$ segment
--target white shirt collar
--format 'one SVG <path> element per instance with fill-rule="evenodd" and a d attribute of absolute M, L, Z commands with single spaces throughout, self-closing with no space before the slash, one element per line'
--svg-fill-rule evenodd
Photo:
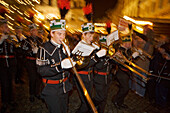
<path fill-rule="evenodd" d="M 56 46 L 60 48 L 61 45 L 57 43 L 52 39 L 51 38 L 51 43 Z"/>
<path fill-rule="evenodd" d="M 82 39 L 82 42 L 87 44 L 87 42 L 86 41 Z"/>

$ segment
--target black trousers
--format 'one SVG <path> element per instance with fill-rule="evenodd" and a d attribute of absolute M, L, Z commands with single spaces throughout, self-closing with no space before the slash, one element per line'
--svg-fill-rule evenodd
<path fill-rule="evenodd" d="M 87 113 L 90 109 L 90 107 L 86 98 L 84 95 L 84 93 L 78 81 L 76 79 L 76 84 L 78 91 L 81 101 L 81 105 L 78 109 L 76 113 Z M 93 82 L 92 77 L 90 77 L 91 78 L 89 81 L 89 77 L 90 76 L 91 76 L 93 75 L 81 75 L 80 73 L 80 76 L 85 86 L 90 97 L 91 97 L 93 88 Z"/>
<path fill-rule="evenodd" d="M 22 74 L 23 74 L 24 64 L 25 63 L 24 60 L 23 56 L 17 56 L 16 60 L 17 58 L 17 71 L 15 76 L 15 80 L 18 80 L 16 79 L 21 80 Z"/>
<path fill-rule="evenodd" d="M 43 99 L 44 98 L 46 103 L 48 107 L 49 112 L 52 113 L 67 113 L 68 103 L 68 93 L 62 93 L 64 94 L 59 93 L 61 94 L 52 95 L 48 94 L 50 95 L 43 95 Z"/>
<path fill-rule="evenodd" d="M 0 76 L 1 89 L 1 93 L 2 103 L 5 104 L 6 104 L 14 100 L 13 93 L 12 82 L 13 76 L 14 76 L 16 72 L 16 68 L 15 66 L 9 67 L 2 67 L 1 65 L 0 69 L 0 73 L 1 71 Z"/>
<path fill-rule="evenodd" d="M 119 83 L 119 90 L 117 94 L 115 96 L 113 100 L 115 101 L 113 102 L 115 102 L 119 105 L 123 104 L 124 102 L 124 100 L 128 93 L 129 89 L 129 80 L 130 72 L 124 71 L 123 71 L 120 69 L 119 69 L 116 76 L 117 76 L 117 79 Z"/>
<path fill-rule="evenodd" d="M 26 63 L 27 65 L 26 66 L 28 74 L 29 82 L 29 91 L 30 95 L 35 95 L 33 96 L 38 95 L 40 94 L 40 89 L 42 82 L 41 83 L 42 79 L 41 81 L 41 76 L 38 74 L 36 65 L 36 61 L 34 60 L 27 60 Z"/>
<path fill-rule="evenodd" d="M 94 80 L 93 84 L 94 82 L 95 91 L 95 95 L 93 99 L 93 101 L 96 107 L 97 106 L 98 108 L 98 113 L 104 113 L 104 111 L 107 100 L 108 91 L 109 85 L 111 81 L 111 75 L 103 75 L 95 74 Z"/>

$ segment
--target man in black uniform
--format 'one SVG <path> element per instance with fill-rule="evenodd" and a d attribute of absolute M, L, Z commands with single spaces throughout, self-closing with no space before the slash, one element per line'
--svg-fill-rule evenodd
<path fill-rule="evenodd" d="M 80 48 L 83 47 L 84 47 L 82 51 L 80 50 L 75 50 L 75 49 L 71 52 L 75 55 L 80 57 L 79 58 L 86 56 L 85 53 L 86 53 L 85 51 L 92 49 L 89 53 L 90 55 L 88 56 L 89 58 L 89 63 L 83 63 L 88 65 L 83 66 L 79 65 L 81 66 L 76 65 L 78 69 L 78 73 L 80 76 L 88 92 L 90 97 L 91 97 L 93 86 L 93 75 L 92 70 L 93 72 L 93 66 L 97 63 L 97 59 L 98 61 L 99 57 L 101 57 L 106 55 L 106 51 L 105 49 L 101 49 L 100 51 L 100 47 L 94 43 L 92 43 L 94 34 L 94 25 L 91 23 L 86 23 L 82 25 L 82 30 L 83 32 L 82 37 L 83 37 L 81 41 L 79 42 L 75 48 L 81 45 Z M 85 113 L 89 111 L 90 110 L 88 106 L 88 104 L 85 97 L 79 84 L 77 84 L 77 86 L 81 100 L 81 105 L 77 111 L 77 113 Z M 93 53 L 90 54 L 90 52 L 91 52 Z M 78 83 L 77 81 L 76 83 Z"/>
<path fill-rule="evenodd" d="M 67 109 L 68 103 L 68 90 L 69 92 L 72 88 L 72 86 L 69 80 L 70 73 L 69 73 L 68 69 L 72 67 L 71 62 L 72 60 L 68 58 L 68 55 L 70 55 L 70 51 L 67 45 L 63 42 L 65 38 L 66 33 L 65 24 L 65 20 L 59 19 L 55 20 L 53 20 L 50 22 L 50 26 L 51 30 L 50 33 L 52 37 L 51 38 L 48 42 L 44 43 L 40 49 L 39 48 L 37 60 L 38 71 L 43 78 L 43 82 L 45 85 L 45 86 L 42 92 L 42 97 L 45 101 L 48 107 L 49 112 L 52 113 L 67 113 L 68 107 Z M 72 62 L 74 67 L 75 63 L 75 62 Z"/>
<path fill-rule="evenodd" d="M 110 62 L 110 61 L 108 57 L 103 57 L 105 58 L 101 58 L 97 61 L 99 62 L 94 66 L 94 81 L 93 81 L 95 89 L 95 95 L 93 99 L 94 104 L 98 107 L 97 110 L 98 108 L 98 113 L 104 113 L 108 92 L 110 82 L 111 84 L 112 75 L 111 71 L 113 66 L 111 65 L 114 63 Z"/>
<path fill-rule="evenodd" d="M 16 54 L 17 64 L 17 71 L 15 77 L 15 83 L 18 84 L 23 84 L 24 82 L 22 79 L 23 70 L 24 66 L 24 50 L 22 48 L 22 43 L 23 45 L 24 41 L 26 38 L 22 33 L 22 26 L 18 25 L 16 25 L 15 28 L 16 35 L 15 35 L 17 39 L 17 42 L 21 44 L 19 46 L 16 50 Z"/>
<path fill-rule="evenodd" d="M 120 109 L 122 108 L 127 109 L 128 107 L 125 103 L 124 105 L 124 100 L 128 93 L 129 89 L 129 76 L 131 75 L 131 71 L 124 67 L 125 66 L 119 65 L 119 68 L 117 74 L 116 74 L 118 82 L 119 82 L 119 90 L 117 94 L 113 97 L 112 101 L 114 104 L 116 108 Z M 122 60 L 128 59 L 130 61 L 132 60 L 132 56 L 136 57 L 137 56 L 136 54 L 132 54 L 131 47 L 132 45 L 131 38 L 128 34 L 124 36 L 122 36 L 122 43 L 119 48 L 118 52 L 115 53 L 115 57 L 117 58 L 124 63 L 126 63 Z"/>
<path fill-rule="evenodd" d="M 37 27 L 34 23 L 30 25 L 29 24 L 30 36 L 31 37 L 27 37 L 27 39 L 25 41 L 23 47 L 25 51 L 26 49 L 26 68 L 28 73 L 29 83 L 29 92 L 30 96 L 29 98 L 30 102 L 34 102 L 35 101 L 35 97 L 40 98 L 39 94 L 40 92 L 41 81 L 41 77 L 37 72 L 36 61 L 36 57 L 39 46 L 42 45 L 42 39 L 41 39 L 38 37 L 37 36 L 38 30 L 37 32 Z"/>
<path fill-rule="evenodd" d="M 1 98 L 2 104 L 1 111 L 2 113 L 5 112 L 13 100 L 12 83 L 12 78 L 15 74 L 16 70 L 16 62 L 14 50 L 14 45 L 13 41 L 15 41 L 15 39 L 9 35 L 9 29 L 7 25 L 7 20 L 5 19 L 0 19 L 0 51 L 0 70 L 1 74 L 0 74 L 1 92 Z"/>

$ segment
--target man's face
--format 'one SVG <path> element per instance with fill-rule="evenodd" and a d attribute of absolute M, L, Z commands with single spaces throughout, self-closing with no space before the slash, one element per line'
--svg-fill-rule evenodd
<path fill-rule="evenodd" d="M 32 29 L 30 30 L 31 36 L 33 36 L 34 37 L 38 35 L 38 33 L 37 29 Z"/>
<path fill-rule="evenodd" d="M 9 28 L 7 24 L 3 24 L 2 26 L 1 24 L 1 29 L 3 33 L 9 33 L 10 29 L 9 31 Z"/>
<path fill-rule="evenodd" d="M 86 32 L 88 33 L 83 33 L 83 38 L 86 43 L 91 44 L 93 40 L 94 34 L 93 32 Z"/>
<path fill-rule="evenodd" d="M 15 30 L 16 34 L 20 35 L 18 34 L 22 34 L 22 29 L 17 29 Z"/>
<path fill-rule="evenodd" d="M 65 38 L 66 34 L 65 30 L 58 30 L 60 31 L 55 31 L 51 32 L 51 35 L 54 41 L 59 44 L 62 44 L 62 42 Z"/>
<path fill-rule="evenodd" d="M 128 49 L 131 48 L 131 44 L 132 46 L 131 42 L 125 42 L 124 41 L 123 46 Z"/>

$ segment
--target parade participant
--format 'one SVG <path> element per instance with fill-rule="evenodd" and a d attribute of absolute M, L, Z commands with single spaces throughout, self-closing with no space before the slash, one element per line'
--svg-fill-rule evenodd
<path fill-rule="evenodd" d="M 67 113 L 68 107 L 67 109 L 68 103 L 68 93 L 72 88 L 72 86 L 69 81 L 70 74 L 68 70 L 70 68 L 76 64 L 73 62 L 72 61 L 73 65 L 71 65 L 71 59 L 68 58 L 68 55 L 70 55 L 70 51 L 67 45 L 63 42 L 65 38 L 66 33 L 65 24 L 66 26 L 65 20 L 61 19 L 58 19 L 50 21 L 50 25 L 51 31 L 50 30 L 51 38 L 48 42 L 47 42 L 42 45 L 38 52 L 37 61 L 38 71 L 43 78 L 43 82 L 45 85 L 45 86 L 42 92 L 42 97 L 45 101 L 48 107 L 49 112 L 52 113 Z"/>
<path fill-rule="evenodd" d="M 129 76 L 131 75 L 131 71 L 124 67 L 125 66 L 119 65 L 119 68 L 117 73 L 116 76 L 119 83 L 119 90 L 115 96 L 113 96 L 112 101 L 116 108 L 119 109 L 123 108 L 127 109 L 128 107 L 125 103 L 124 105 L 124 100 L 128 93 L 129 89 Z M 119 57 L 120 60 L 123 60 L 124 58 L 124 57 L 129 60 L 131 61 L 132 59 L 132 55 L 135 57 L 138 55 L 136 54 L 132 54 L 132 53 L 131 48 L 132 44 L 130 35 L 127 34 L 127 35 L 122 36 L 122 43 L 119 48 L 118 52 L 115 53 L 115 57 Z"/>
<path fill-rule="evenodd" d="M 105 49 L 101 49 L 100 51 L 100 47 L 97 45 L 93 43 L 94 29 L 94 25 L 91 23 L 86 23 L 82 25 L 82 29 L 83 33 L 82 36 L 82 40 L 78 43 L 74 49 L 73 48 L 72 54 L 79 56 L 80 59 L 87 53 L 87 54 L 89 58 L 89 63 L 84 63 L 88 65 L 82 66 L 80 66 L 80 70 L 78 66 L 79 65 L 76 65 L 78 69 L 78 73 L 80 76 L 88 92 L 90 97 L 91 97 L 93 86 L 93 72 L 92 74 L 93 67 L 97 62 L 98 58 L 106 55 L 106 51 Z M 83 94 L 82 90 L 79 85 L 77 81 L 76 84 L 78 89 L 81 101 L 81 106 L 78 108 L 77 113 L 85 113 L 89 111 L 90 110 L 87 102 Z M 79 49 L 84 48 L 81 50 Z M 93 50 L 90 50 L 91 49 Z M 91 51 L 88 51 L 89 50 Z"/>
<path fill-rule="evenodd" d="M 17 66 L 17 71 L 15 77 L 15 83 L 18 84 L 22 84 L 25 82 L 20 78 L 22 78 L 24 63 L 23 64 L 24 60 L 24 50 L 22 48 L 22 43 L 23 45 L 24 41 L 26 38 L 22 33 L 23 28 L 21 27 L 23 26 L 18 25 L 15 26 L 15 31 L 16 35 L 15 35 L 17 39 L 17 42 L 21 44 L 20 45 L 17 49 L 16 47 L 16 52 Z"/>
<path fill-rule="evenodd" d="M 98 113 L 104 113 L 106 103 L 107 99 L 108 92 L 109 86 L 111 82 L 112 78 L 112 74 L 111 72 L 114 64 L 109 59 L 109 57 L 103 57 L 105 58 L 101 58 L 97 61 L 99 62 L 94 66 L 94 79 L 93 83 L 95 88 L 94 87 L 95 91 L 94 90 L 95 94 L 95 97 L 94 95 L 93 101 L 95 105 L 96 106 L 97 106 Z"/>
<path fill-rule="evenodd" d="M 47 35 L 47 31 L 43 28 L 40 27 L 38 30 L 38 37 L 42 39 L 44 44 L 46 42 L 48 41 Z"/>
<path fill-rule="evenodd" d="M 152 63 L 151 64 L 152 68 L 150 69 L 152 69 L 152 73 L 157 75 L 159 76 L 168 77 L 170 74 L 169 65 L 170 67 L 170 43 L 166 43 L 164 44 L 158 48 L 159 53 L 155 55 Z M 155 103 L 156 107 L 158 107 L 160 109 L 165 108 L 167 106 L 168 96 L 170 85 L 170 81 L 166 79 L 159 77 L 156 78 L 156 82 L 155 91 L 156 91 L 155 96 L 155 100 L 156 98 Z"/>
<path fill-rule="evenodd" d="M 14 43 L 11 43 L 15 40 L 14 38 L 10 36 L 10 29 L 8 28 L 7 21 L 6 19 L 0 19 L 0 51 L 0 70 L 1 74 L 0 74 L 1 92 L 1 99 L 2 103 L 1 112 L 4 113 L 14 100 L 13 96 L 12 83 L 12 78 L 15 74 L 16 66 L 15 52 L 14 48 Z"/>
<path fill-rule="evenodd" d="M 145 70 L 148 72 L 149 70 L 149 66 L 151 57 L 150 57 L 152 54 L 152 49 L 153 51 L 152 45 L 148 46 L 147 44 L 146 46 L 146 41 L 142 38 L 136 35 L 136 36 L 134 35 L 133 41 L 133 45 L 132 50 L 138 52 L 140 54 L 138 58 L 137 58 L 133 61 L 136 65 Z M 145 96 L 146 84 L 145 85 L 146 81 L 144 80 L 143 79 L 143 78 L 138 75 L 134 73 L 133 72 L 133 77 L 130 78 L 133 80 L 130 80 L 130 88 L 135 91 L 135 93 L 142 97 L 144 97 Z M 143 71 L 138 70 L 138 72 L 140 72 L 143 76 L 147 77 L 147 73 L 141 72 Z M 147 55 L 144 54 L 147 53 Z M 146 47 L 147 46 L 149 47 Z"/>
<path fill-rule="evenodd" d="M 37 72 L 36 61 L 36 57 L 39 46 L 42 45 L 42 40 L 38 37 L 37 36 L 38 30 L 37 32 L 37 27 L 34 23 L 30 25 L 29 24 L 30 36 L 29 38 L 28 36 L 23 46 L 26 51 L 26 68 L 28 73 L 29 81 L 29 92 L 30 96 L 29 98 L 30 102 L 34 102 L 35 101 L 35 97 L 40 98 L 39 94 L 40 92 L 41 82 L 41 78 L 39 74 Z"/>

